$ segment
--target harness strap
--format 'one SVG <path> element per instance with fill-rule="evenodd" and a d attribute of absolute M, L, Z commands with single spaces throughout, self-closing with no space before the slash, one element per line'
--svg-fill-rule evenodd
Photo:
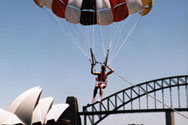
<path fill-rule="evenodd" d="M 105 59 L 103 64 L 106 66 L 108 62 L 109 50 L 108 48 Z"/>
<path fill-rule="evenodd" d="M 107 50 L 104 62 L 102 63 L 103 62 L 98 62 L 95 57 L 93 52 L 92 48 L 90 48 L 91 58 L 91 60 L 92 64 L 96 65 L 97 63 L 103 65 L 105 65 L 106 66 L 108 62 L 109 50 L 108 48 Z"/>

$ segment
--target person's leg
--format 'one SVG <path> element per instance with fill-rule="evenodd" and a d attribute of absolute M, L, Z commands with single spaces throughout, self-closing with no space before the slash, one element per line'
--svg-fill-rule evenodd
<path fill-rule="evenodd" d="M 96 84 L 96 85 L 93 92 L 93 96 L 92 103 L 95 102 L 95 98 L 98 90 L 98 84 Z"/>
<path fill-rule="evenodd" d="M 103 96 L 103 92 L 104 86 L 103 84 L 101 85 L 100 86 L 100 95 L 99 102 L 101 102 Z"/>

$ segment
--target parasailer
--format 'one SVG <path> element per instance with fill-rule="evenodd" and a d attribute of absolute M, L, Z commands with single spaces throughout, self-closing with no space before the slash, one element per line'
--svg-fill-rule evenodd
<path fill-rule="evenodd" d="M 103 65 L 101 67 L 101 72 L 94 72 L 93 68 L 94 70 L 94 64 L 92 64 L 91 67 L 91 72 L 93 75 L 97 75 L 96 82 L 94 90 L 93 95 L 92 103 L 95 102 L 95 99 L 98 89 L 100 89 L 100 93 L 99 102 L 102 100 L 103 92 L 103 88 L 104 90 L 107 86 L 107 82 L 108 84 L 107 79 L 108 75 L 112 74 L 114 71 L 113 69 L 106 65 L 107 66 Z M 111 71 L 106 72 L 106 67 Z"/>
<path fill-rule="evenodd" d="M 95 101 L 95 99 L 98 89 L 100 89 L 100 96 L 98 101 L 100 102 L 102 100 L 103 94 L 103 88 L 104 90 L 107 86 L 108 80 L 107 82 L 108 75 L 112 74 L 115 71 L 107 65 L 108 61 L 109 50 L 107 50 L 106 56 L 104 61 L 103 63 L 99 62 L 97 62 L 93 52 L 91 48 L 90 47 L 91 57 L 91 74 L 98 76 L 96 78 L 96 82 L 95 87 L 93 93 L 92 103 L 96 102 Z M 100 72 L 96 72 L 94 71 L 94 67 L 97 63 L 101 64 L 101 70 Z M 106 72 L 106 68 L 110 69 L 108 70 L 110 71 Z"/>
<path fill-rule="evenodd" d="M 110 24 L 114 22 L 119 22 L 125 19 L 130 15 L 135 13 L 139 13 L 143 16 L 150 12 L 152 8 L 153 4 L 153 0 L 34 0 L 35 3 L 40 7 L 46 6 L 46 7 L 50 8 L 53 12 L 53 13 L 59 17 L 64 18 L 69 22 L 74 23 L 79 23 L 83 25 L 92 25 L 97 24 L 102 25 L 106 25 Z"/>

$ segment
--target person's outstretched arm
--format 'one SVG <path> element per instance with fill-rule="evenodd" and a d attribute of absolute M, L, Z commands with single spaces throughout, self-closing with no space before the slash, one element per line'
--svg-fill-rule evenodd
<path fill-rule="evenodd" d="M 107 65 L 106 66 L 110 71 L 106 74 L 109 75 L 111 74 L 115 71 Z"/>
<path fill-rule="evenodd" d="M 91 74 L 96 75 L 100 74 L 96 72 L 94 72 L 94 64 L 91 64 Z"/>

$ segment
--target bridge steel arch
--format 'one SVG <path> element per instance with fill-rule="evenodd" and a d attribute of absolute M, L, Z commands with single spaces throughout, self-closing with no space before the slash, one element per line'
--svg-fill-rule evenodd
<path fill-rule="evenodd" d="M 162 104 L 166 104 L 168 99 L 168 105 L 172 106 L 177 111 L 188 111 L 188 75 L 182 75 L 180 76 L 176 76 L 157 79 L 149 81 L 124 89 L 109 96 L 105 98 L 100 102 L 96 102 L 92 104 L 88 104 L 87 106 L 83 106 L 83 112 L 78 113 L 81 115 L 84 115 L 84 125 L 88 124 L 87 123 L 88 119 L 92 125 L 95 125 L 102 121 L 105 118 L 111 114 L 123 113 L 154 112 L 167 112 L 172 111 L 172 109 L 167 107 L 164 105 L 159 106 L 156 104 L 158 104 L 157 100 L 154 100 L 154 103 L 151 109 L 149 102 L 149 97 L 152 93 L 152 97 L 157 98 L 157 93 L 160 92 L 160 100 Z M 175 96 L 177 97 L 175 101 L 173 99 L 174 94 L 173 92 L 174 88 L 178 88 L 176 90 L 177 95 Z M 181 104 L 181 97 L 185 98 L 184 102 L 185 100 L 183 107 Z M 134 101 L 137 100 L 138 102 L 136 106 L 138 107 L 136 109 L 134 106 Z M 145 101 L 144 109 L 142 106 L 141 99 Z M 168 97 L 166 97 L 166 92 L 168 89 Z M 177 105 L 175 106 L 173 102 L 177 101 Z M 184 96 L 180 96 L 183 94 L 184 92 Z M 143 97 L 147 97 L 144 100 Z"/>

